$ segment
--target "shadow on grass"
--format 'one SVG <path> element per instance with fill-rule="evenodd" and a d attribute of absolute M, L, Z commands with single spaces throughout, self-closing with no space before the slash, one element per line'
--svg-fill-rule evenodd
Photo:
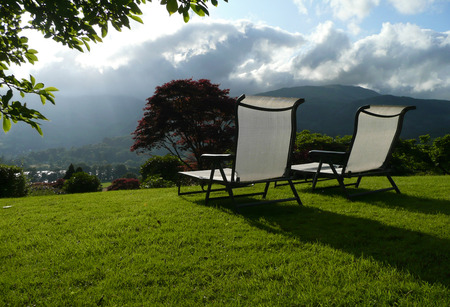
<path fill-rule="evenodd" d="M 412 212 L 428 214 L 435 214 L 439 213 L 447 215 L 450 215 L 450 201 L 446 200 L 416 197 L 408 195 L 405 193 L 398 194 L 393 191 L 377 193 L 368 195 L 358 196 L 353 199 L 355 201 L 368 203 L 372 205 L 379 206 L 384 208 L 399 209 L 403 209 Z M 317 187 L 315 192 L 310 191 L 312 185 L 304 184 L 296 185 L 296 186 L 300 194 L 306 192 L 331 197 L 340 197 L 345 198 L 344 193 L 340 187 L 331 188 L 330 186 L 323 188 Z M 364 193 L 374 191 L 370 189 L 360 188 L 357 189 L 350 187 L 348 190 L 350 194 L 355 193 Z M 299 187 L 300 185 L 304 187 L 303 192 Z M 387 184 L 385 187 L 389 187 Z"/>
<path fill-rule="evenodd" d="M 448 287 L 450 286 L 450 240 L 438 238 L 430 235 L 397 227 L 386 225 L 374 220 L 349 216 L 327 211 L 312 207 L 301 206 L 294 205 L 285 205 L 273 204 L 241 209 L 239 213 L 252 225 L 270 232 L 297 238 L 303 242 L 323 244 L 351 254 L 357 257 L 371 258 L 398 269 L 406 271 L 427 282 L 434 283 L 440 283 Z M 377 206 L 403 208 L 409 211 L 428 213 L 443 212 L 448 213 L 448 202 L 439 200 L 421 198 L 400 194 L 393 194 L 389 192 L 366 196 L 360 200 Z M 214 202 L 211 206 L 217 206 L 219 209 L 229 211 L 232 207 L 230 200 Z M 328 196 L 338 195 L 340 191 L 331 189 L 324 192 Z M 193 201 L 200 205 L 204 205 L 204 200 Z M 241 201 L 255 200 L 242 198 Z M 422 209 L 421 204 L 427 205 Z M 304 190 L 300 195 L 305 194 Z"/>
<path fill-rule="evenodd" d="M 404 270 L 425 281 L 432 283 L 437 282 L 450 287 L 450 240 L 437 238 L 427 234 L 387 225 L 370 219 L 353 217 L 322 210 L 317 208 L 290 206 L 280 206 L 272 205 L 253 210 L 245 210 L 242 214 L 248 221 L 252 225 L 270 232 L 277 233 L 294 237 L 304 242 L 324 244 L 351 254 L 357 257 L 371 258 L 401 270 Z"/>

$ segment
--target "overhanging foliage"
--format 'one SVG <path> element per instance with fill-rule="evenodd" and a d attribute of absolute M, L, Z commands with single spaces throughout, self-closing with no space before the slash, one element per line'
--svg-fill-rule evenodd
<path fill-rule="evenodd" d="M 37 110 L 28 107 L 26 103 L 12 98 L 18 93 L 23 99 L 28 94 L 35 94 L 40 96 L 42 104 L 48 102 L 55 103 L 53 92 L 58 90 L 54 87 L 47 87 L 30 75 L 29 79 L 19 78 L 9 72 L 10 67 L 15 65 L 34 64 L 38 59 L 36 55 L 38 51 L 29 47 L 28 38 L 22 35 L 22 30 L 35 30 L 41 32 L 45 38 L 50 38 L 70 48 L 81 51 L 90 50 L 90 42 L 102 42 L 102 37 L 106 36 L 111 26 L 118 31 L 125 27 L 130 28 L 130 19 L 142 23 L 140 5 L 145 4 L 147 0 L 108 0 L 104 1 L 84 0 L 3 0 L 0 7 L 0 116 L 3 120 L 2 128 L 6 132 L 11 129 L 11 123 L 25 122 L 42 134 L 39 121 L 48 119 Z M 189 22 L 189 14 L 191 10 L 198 15 L 203 16 L 208 15 L 207 0 L 160 0 L 160 5 L 165 5 L 169 14 L 178 13 L 182 14 L 184 21 Z M 218 5 L 217 0 L 211 0 L 212 5 Z"/>

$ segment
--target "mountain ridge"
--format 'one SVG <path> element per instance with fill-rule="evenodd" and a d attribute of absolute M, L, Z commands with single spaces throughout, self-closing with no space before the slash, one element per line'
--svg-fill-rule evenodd
<path fill-rule="evenodd" d="M 81 95 L 74 97 L 58 97 L 56 105 L 36 108 L 52 121 L 43 123 L 44 137 L 40 137 L 38 133 L 27 125 L 20 123 L 13 126 L 10 132 L 6 134 L 0 134 L 0 156 L 15 156 L 22 155 L 28 152 L 61 147 L 67 148 L 99 143 L 106 137 L 112 137 L 131 136 L 142 116 L 146 101 L 130 96 L 85 96 Z M 307 130 L 332 136 L 352 134 L 353 128 L 354 116 L 359 106 L 370 104 L 399 104 L 416 105 L 417 109 L 407 113 L 401 138 L 417 138 L 421 135 L 429 134 L 433 137 L 439 137 L 450 133 L 449 117 L 450 113 L 450 100 L 420 99 L 379 94 L 375 91 L 361 87 L 334 84 L 322 86 L 305 86 L 289 87 L 257 94 L 282 97 L 294 97 L 305 98 L 306 102 L 299 107 L 298 114 L 297 131 Z"/>
<path fill-rule="evenodd" d="M 434 138 L 450 133 L 449 117 L 450 113 L 450 100 L 420 99 L 403 96 L 383 95 L 371 90 L 356 86 L 332 85 L 329 86 L 301 86 L 276 90 L 257 94 L 262 95 L 281 97 L 294 97 L 305 98 L 305 103 L 298 108 L 297 121 L 297 131 L 307 130 L 332 136 L 341 135 L 352 135 L 354 127 L 354 117 L 358 108 L 365 105 L 415 105 L 417 109 L 406 113 L 401 138 L 417 138 L 421 135 L 429 134 Z"/>

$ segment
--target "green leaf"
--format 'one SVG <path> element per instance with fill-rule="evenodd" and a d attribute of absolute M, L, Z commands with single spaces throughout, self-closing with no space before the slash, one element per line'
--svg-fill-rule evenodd
<path fill-rule="evenodd" d="M 34 90 L 38 90 L 44 87 L 44 84 L 43 83 L 39 83 L 34 86 Z"/>
<path fill-rule="evenodd" d="M 142 24 L 143 24 L 143 22 L 141 18 L 135 15 L 129 15 L 130 18 Z"/>
<path fill-rule="evenodd" d="M 170 15 L 171 15 L 176 12 L 177 12 L 178 8 L 178 4 L 177 0 L 168 0 L 166 6 L 166 8 Z"/>
<path fill-rule="evenodd" d="M 90 52 L 90 47 L 86 40 L 83 40 L 84 44 L 89 52 Z"/>
<path fill-rule="evenodd" d="M 34 87 L 36 81 L 34 77 L 31 75 L 30 76 L 30 80 L 33 87 Z"/>
<path fill-rule="evenodd" d="M 9 118 L 4 115 L 3 116 L 3 129 L 5 133 L 9 131 L 11 128 L 11 122 Z"/>
<path fill-rule="evenodd" d="M 121 28 L 119 23 L 114 21 L 111 21 L 111 23 L 116 31 L 121 32 Z"/>
<path fill-rule="evenodd" d="M 47 93 L 48 92 L 59 91 L 57 88 L 53 87 L 48 87 L 44 89 Z"/>
<path fill-rule="evenodd" d="M 191 9 L 198 15 L 202 17 L 206 16 L 204 15 L 209 15 L 209 13 L 206 9 L 206 8 L 199 5 L 197 5 L 191 4 Z"/>
<path fill-rule="evenodd" d="M 95 34 L 93 34 L 92 37 L 95 43 L 96 42 L 103 42 L 101 38 Z"/>
<path fill-rule="evenodd" d="M 183 18 L 185 23 L 189 22 L 190 19 L 189 12 L 185 11 L 183 13 Z"/>
<path fill-rule="evenodd" d="M 44 95 L 40 95 L 40 98 L 43 105 L 45 104 L 47 99 L 46 98 Z"/>
<path fill-rule="evenodd" d="M 11 99 L 13 95 L 13 92 L 10 88 L 7 92 L 7 94 L 3 96 L 3 104 L 6 105 L 7 105 L 10 100 Z"/>
<path fill-rule="evenodd" d="M 36 57 L 34 54 L 30 53 L 26 53 L 25 56 L 31 64 L 34 64 L 34 62 L 38 61 L 37 55 Z"/>
<path fill-rule="evenodd" d="M 103 38 L 107 36 L 108 30 L 107 25 L 103 25 L 101 28 L 102 36 Z"/>
<path fill-rule="evenodd" d="M 39 124 L 35 122 L 30 122 L 30 124 L 42 137 L 43 135 L 43 133 L 41 128 Z"/>

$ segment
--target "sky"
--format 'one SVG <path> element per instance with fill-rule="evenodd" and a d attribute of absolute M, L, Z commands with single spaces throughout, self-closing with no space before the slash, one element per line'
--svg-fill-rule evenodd
<path fill-rule="evenodd" d="M 450 100 L 450 0 L 277 0 L 231 0 L 227 3 L 219 0 L 218 8 L 210 7 L 210 16 L 203 18 L 194 15 L 186 25 L 179 14 L 169 15 L 165 8 L 156 2 L 142 5 L 144 25 L 133 22 L 131 30 L 125 29 L 120 32 L 111 29 L 103 43 L 91 44 L 91 51 L 81 53 L 44 38 L 40 33 L 28 33 L 30 47 L 38 50 L 39 63 L 13 68 L 16 75 L 25 77 L 30 73 L 47 86 L 56 86 L 60 91 L 55 96 L 87 95 L 120 95 L 131 96 L 144 100 L 153 95 L 155 87 L 175 79 L 209 79 L 224 89 L 230 89 L 230 95 L 253 94 L 293 86 L 336 84 L 361 86 L 385 94 L 423 98 Z"/>

